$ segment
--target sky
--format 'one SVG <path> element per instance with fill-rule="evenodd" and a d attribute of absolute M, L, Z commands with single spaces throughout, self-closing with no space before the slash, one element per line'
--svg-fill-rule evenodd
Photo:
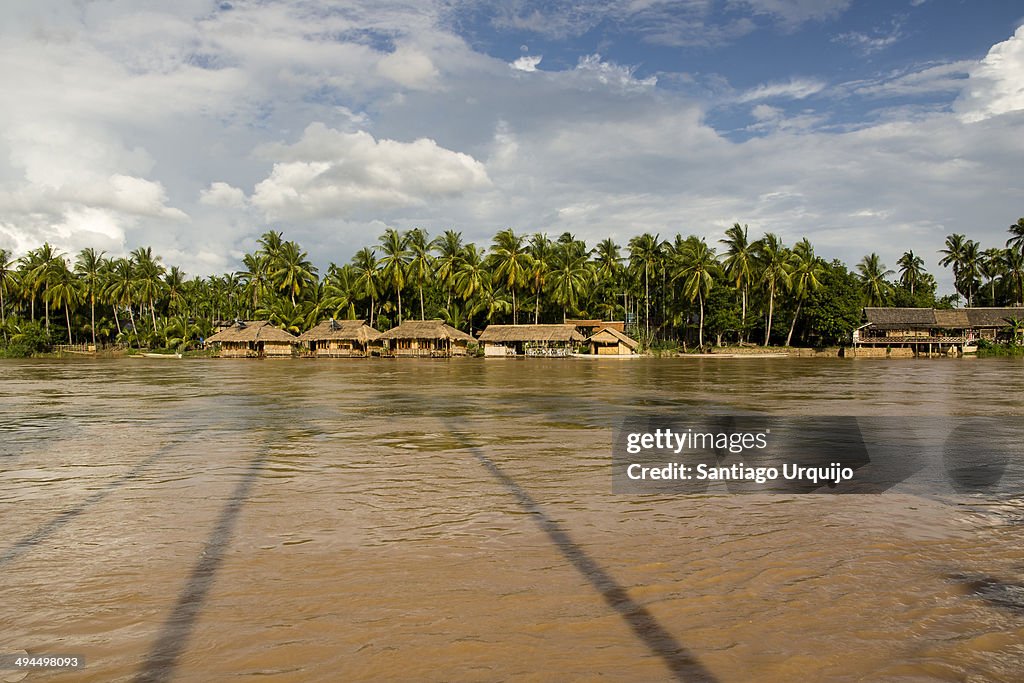
<path fill-rule="evenodd" d="M 591 244 L 610 236 L 623 246 L 638 233 L 703 235 L 713 247 L 735 222 L 749 225 L 752 238 L 771 230 L 791 244 L 806 235 L 822 257 L 854 264 L 873 251 L 892 269 L 903 251 L 914 249 L 949 292 L 952 278 L 937 263 L 945 235 L 961 231 L 987 247 L 1004 245 L 1007 227 L 1024 214 L 1024 4 L 1014 0 L 658 0 L 531 1 L 393 0 L 335 2 L 222 0 L 177 2 L 36 0 L 0 4 L 0 245 L 19 255 L 47 240 L 71 256 L 88 245 L 118 256 L 144 245 L 195 276 L 233 271 L 263 232 L 272 228 L 301 243 L 317 266 L 347 262 L 359 247 L 375 244 L 386 227 L 457 231 L 484 246 L 500 228 L 556 236 L 567 231 Z"/>

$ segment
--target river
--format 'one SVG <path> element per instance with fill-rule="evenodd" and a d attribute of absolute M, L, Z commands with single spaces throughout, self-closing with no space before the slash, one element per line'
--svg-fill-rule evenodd
<path fill-rule="evenodd" d="M 27 680 L 122 681 L 213 681 L 255 676 L 274 681 L 408 680 L 425 681 L 571 680 L 840 681 L 1019 681 L 1024 665 L 1024 504 L 1018 496 L 920 495 L 898 490 L 876 495 L 613 495 L 608 470 L 613 429 L 624 416 L 705 408 L 776 414 L 940 418 L 996 414 L 1017 425 L 1024 415 L 1024 365 L 1012 359 L 881 360 L 756 358 L 628 359 L 291 360 L 265 361 L 128 359 L 0 361 L 0 652 L 84 656 L 82 670 L 30 674 Z M 8 669 L 0 681 L 23 675 Z"/>

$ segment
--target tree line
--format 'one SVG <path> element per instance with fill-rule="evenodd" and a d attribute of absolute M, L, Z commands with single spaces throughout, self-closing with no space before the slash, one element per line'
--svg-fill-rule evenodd
<path fill-rule="evenodd" d="M 37 350 L 51 343 L 117 344 L 129 347 L 189 348 L 213 332 L 219 320 L 266 319 L 281 328 L 297 334 L 328 318 L 363 318 L 382 331 L 408 318 L 439 318 L 470 333 L 492 323 L 548 323 L 575 317 L 626 320 L 630 332 L 648 346 L 698 346 L 723 342 L 818 345 L 843 343 L 860 321 L 863 306 L 953 307 L 962 297 L 968 306 L 1020 305 L 1024 298 L 1024 217 L 1008 228 L 1010 236 L 1003 247 L 987 248 L 961 234 L 951 234 L 938 252 L 941 266 L 952 268 L 957 294 L 937 298 L 935 281 L 919 255 L 907 250 L 890 270 L 875 252 L 864 256 L 852 272 L 841 261 L 820 258 L 806 237 L 789 247 L 773 232 L 752 239 L 747 225 L 734 224 L 714 245 L 695 235 L 664 240 L 648 232 L 634 237 L 623 247 L 608 238 L 591 247 L 568 232 L 553 239 L 542 233 L 518 234 L 511 228 L 499 231 L 486 248 L 467 241 L 453 229 L 431 239 L 424 229 L 386 230 L 375 245 L 362 248 L 345 265 L 332 263 L 321 274 L 301 246 L 274 229 L 263 233 L 254 252 L 244 255 L 239 271 L 207 277 L 188 277 L 178 266 L 168 266 L 146 246 L 123 257 L 112 257 L 89 247 L 70 257 L 47 243 L 19 257 L 0 248 L 0 324 L 5 348 Z"/>

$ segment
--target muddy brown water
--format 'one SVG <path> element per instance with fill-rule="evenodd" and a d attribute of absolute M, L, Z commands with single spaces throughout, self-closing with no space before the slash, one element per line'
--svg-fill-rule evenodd
<path fill-rule="evenodd" d="M 829 359 L 711 359 L 247 361 L 186 360 L 6 361 L 0 364 L 0 653 L 84 655 L 83 671 L 32 673 L 27 680 L 152 681 L 274 680 L 279 681 L 401 680 L 434 681 L 552 680 L 863 681 L 1021 681 L 1024 669 L 1024 503 L 975 495 L 941 499 L 904 493 L 840 496 L 733 495 L 613 496 L 608 475 L 612 428 L 627 413 L 689 409 L 702 405 L 800 415 L 1005 415 L 1008 421 L 1024 418 L 1024 364 L 1008 360 L 868 361 Z"/>

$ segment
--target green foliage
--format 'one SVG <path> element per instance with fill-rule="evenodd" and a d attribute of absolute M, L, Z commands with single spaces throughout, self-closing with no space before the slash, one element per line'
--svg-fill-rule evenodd
<path fill-rule="evenodd" d="M 7 358 L 26 358 L 36 354 L 47 352 L 52 349 L 52 342 L 50 337 L 42 323 L 29 321 L 8 321 L 6 332 L 8 339 L 0 349 L 0 355 Z"/>
<path fill-rule="evenodd" d="M 862 316 L 860 281 L 857 277 L 850 273 L 842 263 L 836 260 L 825 266 L 820 279 L 821 287 L 809 296 L 804 309 L 808 323 L 808 340 L 818 346 L 846 345 L 851 341 L 853 330 L 860 324 Z"/>

